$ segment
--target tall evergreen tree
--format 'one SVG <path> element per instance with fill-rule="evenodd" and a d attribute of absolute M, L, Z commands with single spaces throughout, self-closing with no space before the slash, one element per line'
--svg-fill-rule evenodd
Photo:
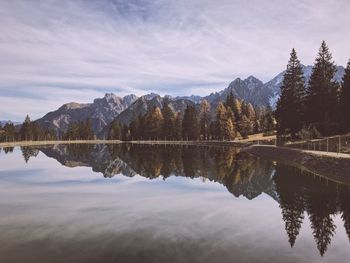
<path fill-rule="evenodd" d="M 174 125 L 175 117 L 174 113 L 167 103 L 165 103 L 162 109 L 162 113 L 164 120 L 163 119 L 162 132 L 162 137 L 167 140 L 172 140 L 174 136 Z"/>
<path fill-rule="evenodd" d="M 121 140 L 122 138 L 122 128 L 123 128 L 119 121 L 113 121 L 109 126 L 108 132 L 108 136 L 107 136 L 109 140 Z"/>
<path fill-rule="evenodd" d="M 149 110 L 145 117 L 144 130 L 146 138 L 155 140 L 160 139 L 160 138 L 162 134 L 163 121 L 164 119 L 161 110 L 157 107 L 153 107 L 153 108 Z"/>
<path fill-rule="evenodd" d="M 129 127 L 127 126 L 129 125 L 124 124 L 122 127 L 122 139 L 123 141 L 127 141 L 131 140 L 131 136 Z"/>
<path fill-rule="evenodd" d="M 20 130 L 20 134 L 21 140 L 32 140 L 33 134 L 31 121 L 29 116 L 27 114 L 26 117 L 22 125 Z"/>
<path fill-rule="evenodd" d="M 198 119 L 195 107 L 188 104 L 185 110 L 182 125 L 183 135 L 183 139 L 192 140 L 197 140 L 199 135 Z"/>
<path fill-rule="evenodd" d="M 332 56 L 326 43 L 323 41 L 319 50 L 319 52 L 312 70 L 312 72 L 307 90 L 306 105 L 307 122 L 314 125 L 321 134 L 326 135 L 333 133 L 335 133 L 338 125 L 338 90 L 339 86 L 333 79 L 336 72 L 336 66 L 332 60 Z"/>
<path fill-rule="evenodd" d="M 17 136 L 16 130 L 14 124 L 12 123 L 6 123 L 3 129 L 4 135 L 3 140 L 8 142 L 11 141 L 15 141 Z"/>
<path fill-rule="evenodd" d="M 181 140 L 182 138 L 182 117 L 181 112 L 177 112 L 175 115 L 174 124 L 174 133 L 173 135 L 175 140 Z"/>
<path fill-rule="evenodd" d="M 210 133 L 211 111 L 210 108 L 210 103 L 206 100 L 205 99 L 201 102 L 200 107 L 200 134 L 202 138 L 202 139 L 207 140 L 209 139 Z"/>
<path fill-rule="evenodd" d="M 261 118 L 261 129 L 264 134 L 270 134 L 273 130 L 274 132 L 275 126 L 275 120 L 274 120 L 272 108 L 269 105 L 264 111 L 264 112 Z"/>
<path fill-rule="evenodd" d="M 92 130 L 92 126 L 91 121 L 89 118 L 84 121 L 74 122 L 70 123 L 66 132 L 63 137 L 66 140 L 90 140 L 94 139 L 95 136 Z"/>
<path fill-rule="evenodd" d="M 345 70 L 345 74 L 343 77 L 341 85 L 340 105 L 341 113 L 341 125 L 342 131 L 346 132 L 350 131 L 350 122 L 349 118 L 350 114 L 350 59 Z"/>
<path fill-rule="evenodd" d="M 277 121 L 277 131 L 279 135 L 290 133 L 293 139 L 295 137 L 297 132 L 300 131 L 303 125 L 304 113 L 305 88 L 304 83 L 304 79 L 302 67 L 296 53 L 295 49 L 293 47 L 284 77 L 281 88 L 281 95 L 277 103 L 276 113 L 275 113 Z"/>
<path fill-rule="evenodd" d="M 137 116 L 139 117 L 134 118 L 132 122 L 131 122 L 129 126 L 130 130 L 131 140 L 140 139 L 141 135 L 142 116 Z"/>

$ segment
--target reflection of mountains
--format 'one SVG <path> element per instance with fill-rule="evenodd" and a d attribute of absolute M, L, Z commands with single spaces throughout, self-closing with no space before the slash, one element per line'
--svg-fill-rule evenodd
<path fill-rule="evenodd" d="M 94 172 L 99 172 L 103 173 L 104 177 L 112 177 L 117 174 L 122 174 L 131 177 L 136 175 L 135 171 L 117 156 L 114 156 L 114 153 L 111 153 L 107 145 L 99 144 L 95 145 L 89 144 L 70 144 L 66 145 L 58 145 L 39 148 L 46 156 L 56 159 L 60 163 L 65 166 L 70 167 L 78 167 L 80 166 L 91 167 Z"/>
<path fill-rule="evenodd" d="M 46 156 L 54 158 L 62 164 L 70 167 L 83 166 L 92 167 L 93 171 L 102 173 L 106 177 L 112 177 L 117 174 L 121 174 L 131 177 L 137 174 L 151 179 L 156 178 L 161 176 L 165 179 L 170 176 L 183 176 L 192 178 L 201 177 L 223 184 L 236 197 L 242 195 L 251 200 L 264 192 L 277 200 L 273 175 L 274 168 L 270 162 L 259 160 L 244 153 L 240 153 L 238 149 L 233 148 L 211 147 L 177 146 L 156 146 L 123 144 L 115 145 L 72 145 L 57 145 L 53 147 L 39 148 Z"/>
<path fill-rule="evenodd" d="M 117 174 L 121 174 L 132 177 L 136 174 L 152 179 L 161 176 L 165 179 L 170 176 L 200 177 L 220 183 L 225 186 L 233 195 L 237 197 L 242 195 L 249 199 L 253 199 L 262 193 L 266 193 L 279 202 L 289 242 L 293 247 L 300 230 L 306 214 L 310 218 L 312 233 L 321 256 L 325 253 L 335 233 L 336 227 L 334 220 L 335 215 L 340 214 L 347 234 L 350 239 L 350 186 L 344 186 L 309 175 L 296 168 L 259 159 L 241 152 L 235 148 L 180 146 L 168 146 L 160 145 L 156 146 L 142 145 L 122 144 L 118 145 L 61 145 L 39 149 L 48 156 L 52 157 L 64 165 L 72 167 L 77 166 L 90 166 L 94 171 L 103 173 L 105 177 L 111 177 Z M 29 161 L 29 157 L 38 155 L 38 150 L 27 147 L 21 147 L 25 161 Z"/>

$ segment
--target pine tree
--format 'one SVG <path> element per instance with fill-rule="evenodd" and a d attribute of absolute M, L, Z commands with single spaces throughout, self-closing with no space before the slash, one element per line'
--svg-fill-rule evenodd
<path fill-rule="evenodd" d="M 350 130 L 350 122 L 349 118 L 350 114 L 350 59 L 345 70 L 345 74 L 343 77 L 341 85 L 340 105 L 341 113 L 341 127 L 343 132 L 349 132 Z"/>
<path fill-rule="evenodd" d="M 167 140 L 172 140 L 174 136 L 174 126 L 175 116 L 172 110 L 167 103 L 165 103 L 162 109 L 162 113 L 164 120 L 163 119 L 162 132 L 162 137 Z"/>
<path fill-rule="evenodd" d="M 272 108 L 269 105 L 264 111 L 263 116 L 262 114 L 261 126 L 262 132 L 265 134 L 271 134 L 271 132 L 273 132 L 275 128 L 275 120 L 274 120 Z"/>
<path fill-rule="evenodd" d="M 182 138 L 182 117 L 181 112 L 177 112 L 175 115 L 174 124 L 174 133 L 173 135 L 175 140 L 181 140 Z"/>
<path fill-rule="evenodd" d="M 124 124 L 122 127 L 122 140 L 125 141 L 129 141 L 131 138 L 130 130 L 128 126 L 129 125 Z"/>
<path fill-rule="evenodd" d="M 142 116 L 137 116 L 139 117 L 134 118 L 132 122 L 130 123 L 129 127 L 130 129 L 131 139 L 134 140 L 140 139 L 141 135 L 141 128 Z"/>
<path fill-rule="evenodd" d="M 150 110 L 149 110 L 145 117 L 144 130 L 146 138 L 156 140 L 160 138 L 162 133 L 163 120 L 164 120 L 161 110 L 157 107 L 154 107 Z"/>
<path fill-rule="evenodd" d="M 210 133 L 210 121 L 211 123 L 210 105 L 208 101 L 204 99 L 201 103 L 200 106 L 200 134 L 202 138 L 202 139 L 207 140 L 209 139 Z"/>
<path fill-rule="evenodd" d="M 182 124 L 182 131 L 183 139 L 190 140 L 197 140 L 199 135 L 199 128 L 197 115 L 195 107 L 188 104 L 186 110 L 185 108 L 184 116 Z"/>
<path fill-rule="evenodd" d="M 4 134 L 4 138 L 3 140 L 7 142 L 11 141 L 15 141 L 17 136 L 16 130 L 15 127 L 13 123 L 6 123 L 3 128 Z"/>
<path fill-rule="evenodd" d="M 279 135 L 290 133 L 293 139 L 295 137 L 297 132 L 300 131 L 303 125 L 304 115 L 304 108 L 305 92 L 304 79 L 302 67 L 296 53 L 295 49 L 293 47 L 284 77 L 281 88 L 281 95 L 277 103 L 276 113 L 277 125 L 277 131 Z"/>
<path fill-rule="evenodd" d="M 93 131 L 92 128 L 92 123 L 90 118 L 87 118 L 85 121 L 80 124 L 80 138 L 83 140 L 93 140 L 95 136 Z"/>
<path fill-rule="evenodd" d="M 319 52 L 312 70 L 312 73 L 307 90 L 306 107 L 307 121 L 314 126 L 321 134 L 326 135 L 336 132 L 338 124 L 338 91 L 339 85 L 333 80 L 336 70 L 336 66 L 332 60 L 332 56 L 324 40 L 319 50 Z"/>
<path fill-rule="evenodd" d="M 27 114 L 26 117 L 21 127 L 20 132 L 21 140 L 32 140 L 32 127 L 30 118 Z"/>
<path fill-rule="evenodd" d="M 110 125 L 108 131 L 108 136 L 107 136 L 109 140 L 122 140 L 122 125 L 117 121 L 113 121 Z"/>
<path fill-rule="evenodd" d="M 90 119 L 89 118 L 84 121 L 74 122 L 70 123 L 66 132 L 63 137 L 66 140 L 91 140 L 95 138 L 95 136 L 92 130 L 92 124 Z"/>

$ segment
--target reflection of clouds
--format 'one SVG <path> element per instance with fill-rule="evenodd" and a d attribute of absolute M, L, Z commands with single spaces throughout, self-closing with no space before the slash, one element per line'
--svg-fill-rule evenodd
<path fill-rule="evenodd" d="M 128 0 L 112 1 L 103 0 L 97 1 L 68 0 L 38 1 L 34 4 L 26 0 L 1 1 L 0 69 L 1 111 L 11 112 L 14 118 L 21 120 L 28 112 L 36 118 L 66 102 L 79 98 L 83 102 L 88 102 L 107 91 L 114 91 L 120 95 L 132 92 L 139 95 L 151 91 L 181 95 L 192 93 L 206 94 L 222 89 L 235 77 L 246 77 L 253 74 L 265 81 L 270 79 L 284 68 L 292 47 L 296 48 L 304 64 L 312 64 L 322 38 L 328 41 L 337 63 L 345 65 L 347 57 L 343 55 L 349 53 L 348 28 L 344 25 L 349 24 L 349 1 L 318 1 L 314 0 L 302 1 L 293 0 L 283 1 L 241 1 L 223 0 L 219 2 L 212 0 L 154 0 L 132 1 Z M 45 102 L 37 103 L 44 96 Z M 23 109 L 17 107 L 20 100 Z"/>
<path fill-rule="evenodd" d="M 142 260 L 152 262 L 174 261 L 179 262 L 232 262 L 253 261 L 266 262 L 344 262 L 349 256 L 348 241 L 344 230 L 338 230 L 326 255 L 321 259 L 317 253 L 310 229 L 310 222 L 306 219 L 295 247 L 290 249 L 286 236 L 279 206 L 273 199 L 263 194 L 252 200 L 243 197 L 235 198 L 221 185 L 207 181 L 203 183 L 200 178 L 192 179 L 180 177 L 168 177 L 165 182 L 160 178 L 151 180 L 137 176 L 131 178 L 119 176 L 105 179 L 99 174 L 91 172 L 91 168 L 69 168 L 62 166 L 53 159 L 46 158 L 44 154 L 39 154 L 37 158 L 31 158 L 26 166 L 20 153 L 16 148 L 15 153 L 0 156 L 0 172 L 19 169 L 20 173 L 14 173 L 13 178 L 0 176 L 0 255 L 6 257 L 10 255 L 20 261 L 30 262 L 33 257 L 38 261 L 47 257 L 74 262 L 81 260 L 88 260 L 98 262 L 118 259 L 123 262 Z M 343 225 L 339 215 L 335 219 L 336 225 Z M 4 164 L 9 163 L 13 163 L 5 169 Z"/>

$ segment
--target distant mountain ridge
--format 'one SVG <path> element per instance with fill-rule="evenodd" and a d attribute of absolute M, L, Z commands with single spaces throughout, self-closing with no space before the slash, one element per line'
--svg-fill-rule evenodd
<path fill-rule="evenodd" d="M 162 97 L 156 93 L 152 93 L 139 97 L 132 94 L 123 97 L 119 97 L 112 93 L 106 93 L 103 98 L 97 98 L 91 103 L 84 104 L 73 102 L 65 104 L 55 111 L 47 113 L 46 115 L 35 121 L 43 127 L 53 129 L 59 134 L 63 134 L 67 129 L 70 123 L 80 121 L 84 121 L 89 117 L 92 122 L 92 128 L 95 134 L 105 138 L 108 126 L 114 119 L 124 124 L 129 124 L 133 118 L 144 114 L 152 107 L 157 107 L 162 108 L 165 100 L 175 112 L 179 111 L 183 113 L 187 105 L 197 105 L 205 99 L 210 103 L 213 110 L 221 102 L 225 101 L 228 94 L 232 92 L 235 98 L 251 103 L 254 107 L 258 107 L 270 105 L 274 108 L 280 95 L 280 90 L 285 72 L 284 70 L 269 81 L 264 83 L 252 75 L 245 79 L 237 78 L 230 83 L 228 87 L 218 92 L 212 93 L 207 96 L 199 96 L 197 95 L 173 97 L 169 95 Z M 340 82 L 345 72 L 345 68 L 338 65 L 334 80 Z M 305 80 L 306 85 L 310 78 L 312 71 L 312 66 L 303 66 Z"/>
<path fill-rule="evenodd" d="M 0 126 L 2 127 L 6 125 L 7 124 L 11 124 L 11 123 L 15 125 L 21 124 L 18 122 L 14 122 L 10 120 L 0 120 Z"/>
<path fill-rule="evenodd" d="M 129 107 L 137 98 L 137 96 L 132 94 L 123 97 L 119 97 L 111 93 L 107 93 L 103 98 L 98 98 L 93 101 L 93 103 L 82 104 L 73 102 L 65 104 L 55 111 L 47 113 L 46 115 L 35 121 L 41 126 L 48 129 L 53 129 L 59 133 L 64 133 L 71 122 L 84 121 L 88 118 L 91 120 L 94 133 L 97 134 L 123 111 Z"/>
<path fill-rule="evenodd" d="M 284 75 L 286 71 L 283 71 L 271 80 L 265 83 L 264 87 L 272 93 L 272 95 L 269 100 L 269 103 L 274 109 L 275 107 L 278 99 L 280 95 L 280 88 L 282 85 Z M 305 84 L 307 86 L 311 76 L 313 66 L 309 65 L 308 66 L 302 65 L 303 71 L 304 72 Z M 337 66 L 337 69 L 335 74 L 334 79 L 336 82 L 340 83 L 345 73 L 345 68 L 342 66 Z"/>

